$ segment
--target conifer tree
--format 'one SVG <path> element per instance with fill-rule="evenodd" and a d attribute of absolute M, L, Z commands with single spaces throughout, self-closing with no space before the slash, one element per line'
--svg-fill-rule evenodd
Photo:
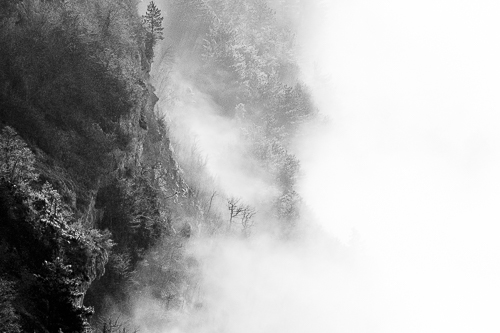
<path fill-rule="evenodd" d="M 147 58 L 150 60 L 153 58 L 153 49 L 157 41 L 163 39 L 163 29 L 162 24 L 163 18 L 161 15 L 161 11 L 152 0 L 148 5 L 146 15 L 143 15 L 143 23 L 146 29 L 146 46 L 145 44 Z"/>

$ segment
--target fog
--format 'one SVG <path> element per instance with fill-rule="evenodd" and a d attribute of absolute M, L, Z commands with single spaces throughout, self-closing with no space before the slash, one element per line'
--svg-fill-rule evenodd
<path fill-rule="evenodd" d="M 373 292 L 373 280 L 365 278 L 369 271 L 370 264 L 365 262 L 363 258 L 340 248 L 334 240 L 318 235 L 292 241 L 281 241 L 272 236 L 260 235 L 246 240 L 232 238 L 198 239 L 190 245 L 189 251 L 202 265 L 202 277 L 198 292 L 199 303 L 194 307 L 171 311 L 166 325 L 160 326 L 153 322 L 161 315 L 161 306 L 150 299 L 140 300 L 136 313 L 136 322 L 145 332 L 195 332 L 199 333 L 218 332 L 239 332 L 243 333 L 268 332 L 381 332 Z"/>
<path fill-rule="evenodd" d="M 259 164 L 251 158 L 248 145 L 243 138 L 241 130 L 241 120 L 225 117 L 221 108 L 213 100 L 211 96 L 200 91 L 190 79 L 185 77 L 182 68 L 175 66 L 169 73 L 170 88 L 175 87 L 173 93 L 177 99 L 175 106 L 165 106 L 160 99 L 161 108 L 170 125 L 171 136 L 178 142 L 177 147 L 187 151 L 181 152 L 176 156 L 183 158 L 190 155 L 185 164 L 193 163 L 189 158 L 200 158 L 205 165 L 209 177 L 213 178 L 215 189 L 219 188 L 229 197 L 235 197 L 244 200 L 247 204 L 258 205 L 264 199 L 271 197 L 275 191 L 269 181 L 267 174 Z"/>
<path fill-rule="evenodd" d="M 381 282 L 376 287 L 381 330 L 385 332 L 492 332 L 500 329 L 496 316 L 499 309 L 500 246 L 497 239 L 499 214 L 497 207 L 500 196 L 499 112 L 500 44 L 495 34 L 500 28 L 497 18 L 500 8 L 495 1 L 462 2 L 442 1 L 341 1 L 321 2 L 304 25 L 301 46 L 303 71 L 322 112 L 330 118 L 331 125 L 319 136 L 297 143 L 305 171 L 301 192 L 325 228 L 345 242 L 355 228 L 375 268 L 373 273 Z"/>
<path fill-rule="evenodd" d="M 190 243 L 188 250 L 202 265 L 198 307 L 179 310 L 162 332 L 225 332 L 240 333 L 289 332 L 498 332 L 500 328 L 497 318 L 500 308 L 500 247 L 497 224 L 500 214 L 496 208 L 500 195 L 499 109 L 500 67 L 500 45 L 497 36 L 500 9 L 495 2 L 407 1 L 294 1 L 293 11 L 297 29 L 297 52 L 303 79 L 309 86 L 324 122 L 303 127 L 292 148 L 303 164 L 299 190 L 316 222 L 303 221 L 301 236 L 293 240 L 277 239 L 263 232 L 250 239 L 216 238 L 198 238 Z M 242 197 L 256 205 L 272 195 L 264 173 L 251 167 L 235 124 L 221 117 L 210 98 L 189 87 L 184 87 L 188 92 L 182 102 L 181 130 L 189 128 L 207 162 L 208 170 L 227 194 Z M 151 301 L 140 301 L 136 321 L 147 332 L 144 313 L 157 308 Z"/>

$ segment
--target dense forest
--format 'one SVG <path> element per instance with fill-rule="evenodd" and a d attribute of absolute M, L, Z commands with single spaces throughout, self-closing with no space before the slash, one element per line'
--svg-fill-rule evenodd
<path fill-rule="evenodd" d="M 199 289 L 202 262 L 188 250 L 190 243 L 200 239 L 235 238 L 245 240 L 263 232 L 282 239 L 294 238 L 299 223 L 301 199 L 295 188 L 301 166 L 290 147 L 301 125 L 315 118 L 316 111 L 306 87 L 300 81 L 294 53 L 294 32 L 285 16 L 295 8 L 267 0 L 168 0 L 143 6 L 134 0 L 7 0 L 0 3 L 0 332 L 132 332 L 143 329 L 154 332 L 158 326 L 175 320 L 175 313 L 194 311 L 204 306 Z M 147 327 L 140 327 L 133 321 L 136 301 L 148 298 L 160 305 L 160 314 L 152 314 Z M 226 134 L 231 142 L 218 148 L 214 133 L 207 135 L 201 129 L 212 126 L 219 135 Z M 219 158 L 209 155 L 210 148 L 220 151 Z"/>

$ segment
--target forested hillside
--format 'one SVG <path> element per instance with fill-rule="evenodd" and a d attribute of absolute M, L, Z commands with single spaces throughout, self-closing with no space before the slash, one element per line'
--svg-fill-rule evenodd
<path fill-rule="evenodd" d="M 306 88 L 299 80 L 293 52 L 293 33 L 285 19 L 263 0 L 170 0 L 157 4 L 151 3 L 142 13 L 135 1 L 83 0 L 6 0 L 0 6 L 0 332 L 131 332 L 137 330 L 137 300 L 149 299 L 159 306 L 144 329 L 150 331 L 176 319 L 175 315 L 204 307 L 199 290 L 201 261 L 186 250 L 195 239 L 237 238 L 246 239 L 257 233 L 271 233 L 274 237 L 291 238 L 298 222 L 301 201 L 295 187 L 301 166 L 289 149 L 298 128 L 314 116 L 315 110 Z M 219 134 L 226 127 L 232 145 L 217 147 L 218 141 L 196 135 L 200 120 L 204 129 L 211 127 Z M 215 147 L 221 156 L 212 157 L 207 149 Z"/>
<path fill-rule="evenodd" d="M 298 71 L 293 54 L 294 36 L 290 26 L 265 1 L 167 1 L 166 35 L 162 55 L 154 65 L 153 78 L 158 92 L 160 109 L 167 110 L 167 114 L 171 121 L 172 140 L 179 141 L 187 129 L 174 121 L 182 122 L 187 108 L 209 110 L 218 122 L 225 123 L 232 128 L 226 131 L 236 133 L 238 143 L 228 155 L 245 155 L 243 169 L 250 164 L 261 173 L 256 177 L 273 188 L 272 205 L 266 208 L 276 221 L 281 221 L 279 228 L 285 235 L 298 217 L 297 205 L 300 199 L 295 190 L 295 183 L 299 170 L 299 161 L 289 151 L 289 146 L 301 124 L 311 119 L 316 112 L 306 88 L 298 78 Z M 233 156 L 225 156 L 227 162 Z"/>

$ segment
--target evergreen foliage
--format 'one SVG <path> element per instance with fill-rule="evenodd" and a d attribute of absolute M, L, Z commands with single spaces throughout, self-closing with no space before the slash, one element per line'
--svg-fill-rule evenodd
<path fill-rule="evenodd" d="M 35 157 L 12 128 L 4 127 L 0 136 L 0 168 L 3 172 L 0 178 L 0 270 L 4 276 L 13 281 L 19 281 L 16 285 L 4 283 L 0 288 L 7 294 L 6 307 L 2 320 L 14 328 L 21 327 L 25 331 L 44 331 L 55 332 L 59 330 L 70 332 L 81 332 L 88 328 L 88 321 L 93 309 L 82 305 L 83 296 L 90 283 L 103 274 L 108 252 L 112 245 L 108 234 L 92 230 L 84 231 L 75 226 L 71 213 L 63 203 L 59 194 L 50 184 L 37 182 L 38 176 L 34 171 Z M 13 298 L 17 302 L 9 302 Z"/>
<path fill-rule="evenodd" d="M 91 199 L 84 195 L 94 188 L 101 175 L 112 172 L 118 151 L 130 150 L 131 134 L 124 125 L 123 120 L 132 116 L 141 108 L 147 89 L 142 79 L 141 49 L 144 33 L 138 17 L 131 15 L 130 11 L 135 9 L 131 1 L 125 1 L 122 6 L 110 1 L 94 1 L 94 6 L 87 2 L 72 1 L 68 2 L 27 0 L 22 2 L 12 1 L 11 10 L 2 19 L 2 29 L 0 33 L 0 109 L 0 120 L 16 128 L 28 141 L 32 142 L 65 169 L 78 184 L 80 209 L 85 209 Z"/>
<path fill-rule="evenodd" d="M 145 27 L 147 32 L 146 37 L 145 47 L 146 51 L 146 56 L 150 61 L 154 55 L 153 50 L 158 40 L 163 40 L 163 28 L 162 26 L 163 18 L 161 15 L 161 11 L 152 0 L 148 5 L 146 14 L 142 16 L 143 18 L 143 23 Z"/>

